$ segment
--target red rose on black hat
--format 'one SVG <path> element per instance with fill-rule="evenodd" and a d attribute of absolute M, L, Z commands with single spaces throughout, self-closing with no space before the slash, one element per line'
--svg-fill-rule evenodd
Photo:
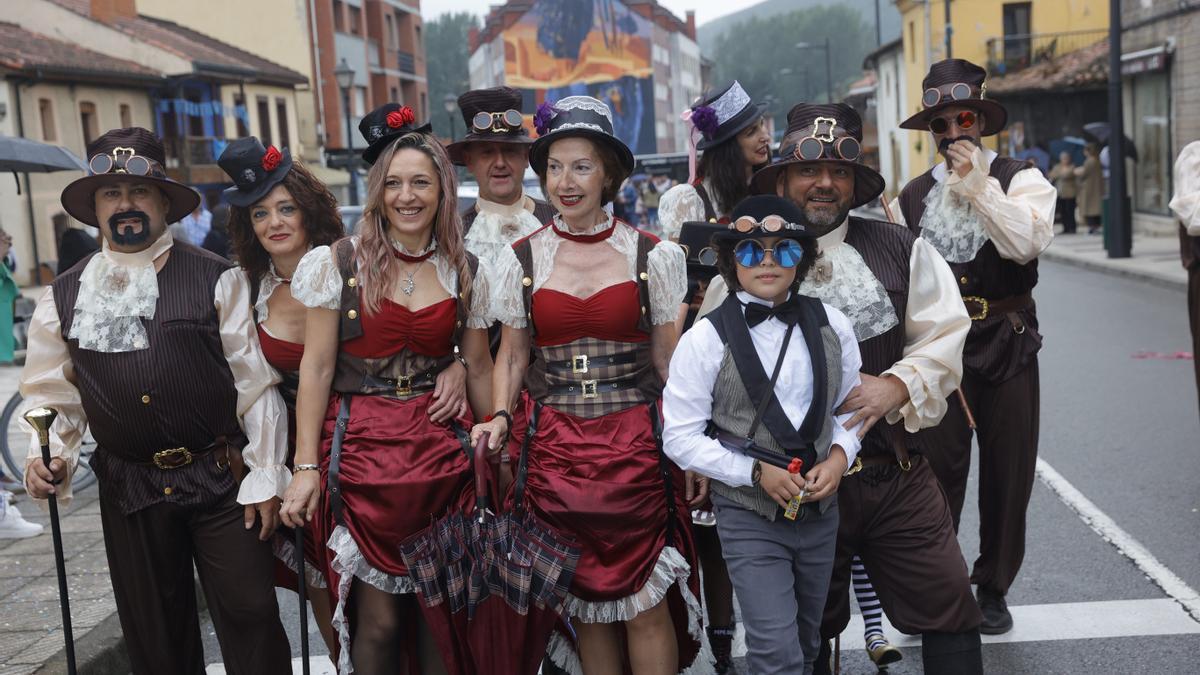
<path fill-rule="evenodd" d="M 412 124 L 415 120 L 415 115 L 412 109 L 408 106 L 403 106 L 397 110 L 390 112 L 386 117 L 386 121 L 389 127 L 394 128 L 399 128 L 407 124 Z"/>
<path fill-rule="evenodd" d="M 278 167 L 282 159 L 281 153 L 273 146 L 269 146 L 266 151 L 262 159 L 262 166 L 266 171 L 271 171 Z"/>

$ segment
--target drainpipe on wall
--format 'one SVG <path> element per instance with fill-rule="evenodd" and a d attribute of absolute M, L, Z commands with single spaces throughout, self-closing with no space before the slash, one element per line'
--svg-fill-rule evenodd
<path fill-rule="evenodd" d="M 41 263 L 39 253 L 35 211 L 33 202 L 30 177 L 28 172 L 24 172 L 24 186 L 26 199 L 33 258 L 33 264 L 30 278 L 31 282 L 36 283 L 40 280 L 39 271 Z M 17 81 L 14 85 L 16 104 L 17 132 L 18 137 L 25 138 L 25 133 L 23 119 L 23 110 L 21 92 L 22 81 Z M 26 87 L 33 84 L 34 80 L 25 80 Z"/>
<path fill-rule="evenodd" d="M 321 165 L 326 167 L 326 158 L 324 150 L 325 144 L 324 104 L 323 95 L 323 83 L 321 75 L 321 55 L 317 33 L 317 24 L 315 0 L 309 0 L 310 20 L 309 28 L 312 47 L 314 68 L 313 75 L 316 80 L 313 84 L 317 99 L 317 126 L 316 133 Z"/>

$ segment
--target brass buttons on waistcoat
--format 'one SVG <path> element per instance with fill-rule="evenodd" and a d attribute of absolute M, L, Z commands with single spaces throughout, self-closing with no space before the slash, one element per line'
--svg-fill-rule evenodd
<path fill-rule="evenodd" d="M 142 395 L 140 400 L 144 404 L 149 404 L 151 400 L 151 398 L 148 394 L 143 394 L 145 395 Z"/>
<path fill-rule="evenodd" d="M 647 307 L 643 306 L 642 305 L 641 310 L 641 311 L 644 316 L 647 312 Z"/>
<path fill-rule="evenodd" d="M 347 313 L 347 317 L 352 320 L 357 318 L 358 314 L 358 313 L 355 309 L 350 309 Z"/>
<path fill-rule="evenodd" d="M 709 221 L 711 223 L 716 223 L 718 222 L 717 218 L 713 217 L 714 218 L 710 218 Z"/>
<path fill-rule="evenodd" d="M 456 328 L 461 328 L 462 326 L 462 321 L 460 320 L 456 320 L 455 324 Z"/>
<path fill-rule="evenodd" d="M 170 486 L 166 486 L 163 490 L 163 494 L 169 496 L 173 494 L 173 488 Z"/>
<path fill-rule="evenodd" d="M 346 282 L 349 287 L 353 288 L 357 286 L 357 279 L 354 277 L 350 277 Z"/>
<path fill-rule="evenodd" d="M 964 286 L 968 284 L 968 277 L 964 275 L 964 276 L 960 277 L 959 280 L 960 285 L 964 285 Z"/>
<path fill-rule="evenodd" d="M 642 272 L 639 274 L 639 278 L 643 281 L 647 281 L 648 279 L 648 273 L 646 272 Z"/>
<path fill-rule="evenodd" d="M 533 281 L 530 277 L 526 276 L 522 278 L 521 282 L 523 286 L 528 287 L 532 285 Z"/>

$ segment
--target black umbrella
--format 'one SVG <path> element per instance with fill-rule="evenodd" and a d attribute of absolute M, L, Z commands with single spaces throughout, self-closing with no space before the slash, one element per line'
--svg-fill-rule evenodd
<path fill-rule="evenodd" d="M 29 172 L 44 173 L 68 170 L 87 171 L 87 164 L 70 151 L 62 147 L 43 143 L 23 138 L 0 135 L 0 171 L 12 171 L 16 180 L 16 174 Z M 20 191 L 20 186 L 18 181 L 18 194 Z"/>
<path fill-rule="evenodd" d="M 1111 134 L 1111 128 L 1109 122 L 1094 122 L 1083 125 L 1083 135 L 1102 146 L 1108 145 L 1109 138 Z M 1133 141 L 1127 136 L 1123 136 L 1123 148 L 1126 155 L 1135 161 L 1138 160 L 1136 148 Z"/>

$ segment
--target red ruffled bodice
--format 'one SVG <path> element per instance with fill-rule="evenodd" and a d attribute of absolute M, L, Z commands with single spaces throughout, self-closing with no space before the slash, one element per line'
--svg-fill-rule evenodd
<path fill-rule="evenodd" d="M 532 299 L 532 314 L 537 330 L 535 345 L 542 347 L 566 344 L 587 337 L 620 342 L 638 343 L 648 341 L 651 336 L 637 327 L 641 314 L 637 282 L 628 281 L 608 286 L 586 298 L 579 298 L 557 290 L 542 288 L 534 293 Z"/>
<path fill-rule="evenodd" d="M 364 312 L 361 319 L 363 333 L 360 337 L 344 342 L 341 349 L 358 358 L 381 358 L 391 356 L 405 349 L 424 356 L 439 357 L 450 355 L 458 305 L 453 297 L 441 301 L 414 311 L 387 299 L 383 300 L 380 311 L 373 314 Z"/>
<path fill-rule="evenodd" d="M 296 343 L 272 337 L 260 323 L 257 328 L 260 344 L 265 358 L 272 367 L 281 372 L 295 372 L 299 370 L 304 350 L 304 343 Z"/>

